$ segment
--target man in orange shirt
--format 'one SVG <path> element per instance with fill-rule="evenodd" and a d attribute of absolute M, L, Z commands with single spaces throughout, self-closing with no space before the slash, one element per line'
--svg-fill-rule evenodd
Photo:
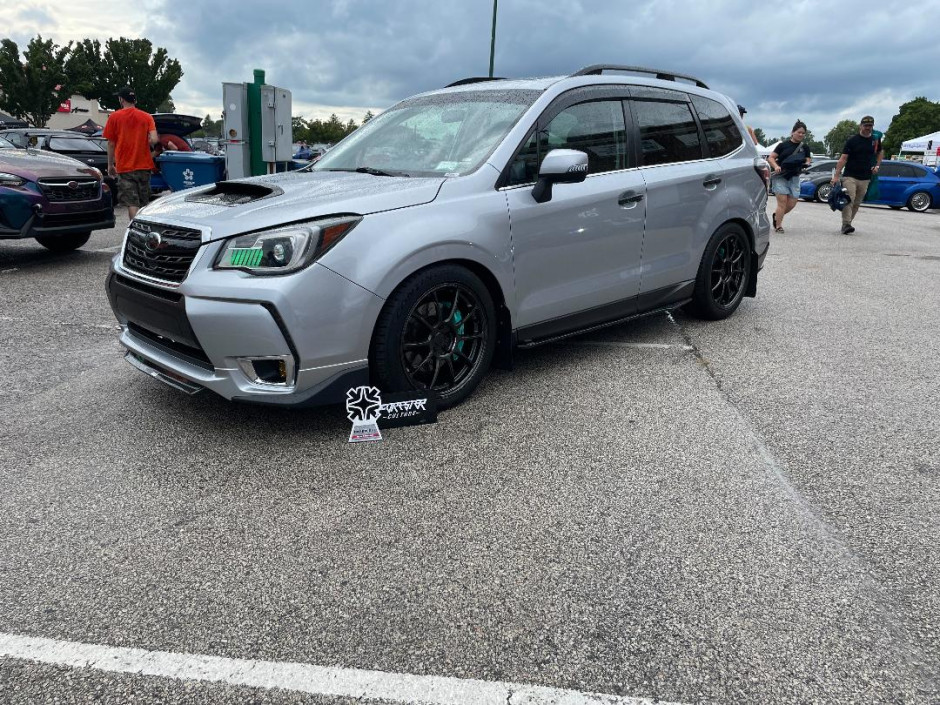
<path fill-rule="evenodd" d="M 147 205 L 150 199 L 150 175 L 154 165 L 151 155 L 151 146 L 158 144 L 158 136 L 153 118 L 150 114 L 136 108 L 136 94 L 127 86 L 117 93 L 122 108 L 109 117 L 103 132 L 103 137 L 108 140 L 108 174 L 117 177 L 117 189 L 120 202 L 128 207 L 129 218 L 134 219 L 140 207 Z"/>

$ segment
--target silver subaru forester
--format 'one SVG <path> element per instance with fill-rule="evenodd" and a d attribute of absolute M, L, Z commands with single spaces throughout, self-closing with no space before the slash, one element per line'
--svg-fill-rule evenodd
<path fill-rule="evenodd" d="M 685 306 L 701 317 L 720 320 L 734 312 L 744 296 L 755 296 L 757 275 L 768 250 L 767 167 L 751 143 L 733 102 L 695 78 L 658 70 L 600 64 L 563 77 L 525 80 L 469 79 L 401 101 L 358 129 L 312 166 L 300 171 L 213 184 L 167 196 L 141 210 L 127 231 L 121 253 L 115 257 L 106 285 L 130 364 L 189 394 L 207 388 L 229 399 L 287 405 L 340 402 L 349 388 L 370 383 L 387 392 L 431 390 L 447 408 L 469 395 L 493 363 L 509 367 L 513 351 L 624 320 Z"/>

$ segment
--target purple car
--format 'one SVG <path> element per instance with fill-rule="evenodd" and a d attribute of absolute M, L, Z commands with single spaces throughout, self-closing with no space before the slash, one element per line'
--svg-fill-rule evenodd
<path fill-rule="evenodd" d="M 8 141 L 0 140 L 0 239 L 35 238 L 41 245 L 55 252 L 63 252 L 73 250 L 85 244 L 93 230 L 113 227 L 115 223 L 111 190 L 103 183 L 101 171 L 71 158 L 51 153 L 16 149 Z"/>

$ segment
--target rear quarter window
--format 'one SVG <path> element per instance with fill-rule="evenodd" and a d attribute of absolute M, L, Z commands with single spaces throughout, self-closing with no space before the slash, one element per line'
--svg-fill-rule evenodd
<path fill-rule="evenodd" d="M 692 95 L 691 99 L 702 126 L 706 139 L 706 143 L 711 157 L 720 157 L 732 152 L 742 145 L 742 135 L 729 111 L 719 102 L 700 96 Z"/>

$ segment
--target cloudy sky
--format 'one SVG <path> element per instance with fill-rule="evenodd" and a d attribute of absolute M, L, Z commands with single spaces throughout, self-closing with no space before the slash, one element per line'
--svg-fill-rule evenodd
<path fill-rule="evenodd" d="M 694 75 L 748 108 L 747 122 L 771 136 L 785 134 L 799 117 L 819 139 L 838 121 L 873 113 L 878 128 L 886 129 L 901 103 L 918 96 L 940 101 L 940 55 L 937 32 L 940 0 L 861 2 L 791 0 L 780 4 L 728 0 L 499 0 L 494 74 L 512 77 L 560 75 L 593 63 L 618 63 L 657 67 Z M 292 90 L 294 111 L 308 119 L 329 117 L 331 111 L 359 123 L 367 110 L 380 111 L 402 98 L 472 75 L 488 74 L 493 0 L 241 0 L 141 0 L 90 5 L 69 0 L 3 0 L 0 6 L 0 35 L 14 39 L 22 48 L 37 32 L 60 43 L 84 38 L 147 37 L 180 61 L 185 74 L 172 95 L 179 112 L 220 115 L 222 82 L 251 82 L 253 68 L 265 69 L 267 82 Z"/>

